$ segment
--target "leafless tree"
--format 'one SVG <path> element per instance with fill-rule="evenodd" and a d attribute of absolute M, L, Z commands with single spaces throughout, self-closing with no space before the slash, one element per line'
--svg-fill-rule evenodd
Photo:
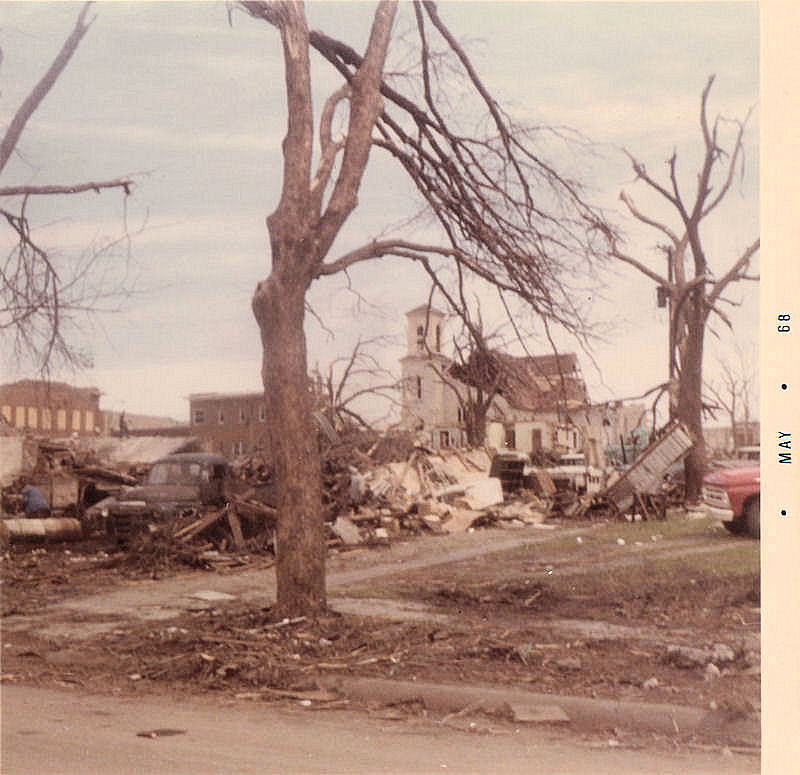
<path fill-rule="evenodd" d="M 497 400 L 501 397 L 508 398 L 522 389 L 530 399 L 543 388 L 536 385 L 537 380 L 547 384 L 544 389 L 554 401 L 556 411 L 560 414 L 566 406 L 565 377 L 561 370 L 561 358 L 556 357 L 556 374 L 546 374 L 539 370 L 535 358 L 517 358 L 504 352 L 508 343 L 498 330 L 485 335 L 482 319 L 479 315 L 471 317 L 471 325 L 463 324 L 461 333 L 453 339 L 454 356 L 445 368 L 440 368 L 440 378 L 452 388 L 459 406 L 463 425 L 469 446 L 479 446 L 485 443 L 488 417 L 493 410 L 502 411 L 502 404 Z M 521 343 L 519 332 L 515 332 L 516 342 Z"/>
<path fill-rule="evenodd" d="M 634 218 L 667 238 L 667 244 L 661 248 L 665 256 L 665 272 L 654 269 L 626 252 L 619 237 L 603 225 L 599 227 L 606 235 L 612 256 L 636 269 L 654 281 L 669 301 L 669 333 L 670 417 L 680 419 L 694 436 L 695 445 L 685 460 L 687 502 L 699 499 L 705 463 L 705 447 L 702 431 L 702 374 L 705 332 L 711 315 L 715 315 L 731 328 L 731 321 L 720 306 L 724 302 L 732 303 L 722 295 L 730 284 L 744 280 L 759 280 L 750 273 L 751 264 L 760 246 L 760 239 L 755 239 L 741 254 L 730 259 L 723 274 L 715 277 L 711 270 L 701 234 L 701 227 L 705 220 L 723 201 L 731 189 L 736 171 L 743 162 L 743 137 L 750 115 L 741 120 L 726 119 L 718 115 L 711 125 L 708 118 L 708 97 L 714 81 L 713 75 L 708 80 L 702 92 L 699 118 L 704 150 L 702 164 L 697 175 L 697 187 L 693 198 L 687 198 L 679 187 L 676 151 L 667 160 L 668 180 L 662 183 L 650 174 L 643 163 L 628 152 L 636 180 L 641 181 L 667 203 L 678 218 L 679 228 L 673 229 L 667 221 L 641 211 L 627 191 L 621 191 L 620 198 Z M 727 122 L 735 127 L 734 137 L 725 147 L 721 131 Z"/>
<path fill-rule="evenodd" d="M 468 284 L 476 278 L 525 303 L 530 313 L 578 333 L 582 320 L 568 285 L 569 275 L 598 254 L 597 227 L 603 216 L 587 204 L 577 183 L 558 173 L 539 151 L 556 136 L 553 130 L 519 126 L 502 110 L 441 18 L 435 3 L 416 1 L 407 6 L 416 35 L 416 67 L 395 80 L 386 75 L 386 59 L 398 6 L 392 2 L 378 2 L 364 55 L 321 32 L 309 29 L 301 2 L 241 2 L 240 7 L 279 30 L 283 48 L 288 114 L 282 194 L 276 210 L 267 218 L 272 260 L 270 273 L 254 293 L 253 310 L 260 329 L 263 349 L 262 374 L 271 425 L 270 441 L 278 491 L 277 610 L 281 615 L 313 614 L 325 608 L 324 540 L 320 504 L 319 467 L 309 409 L 304 318 L 306 293 L 313 282 L 382 256 L 400 256 L 420 264 L 454 310 L 464 310 Z M 440 239 L 416 243 L 405 235 L 376 239 L 339 257 L 328 258 L 332 243 L 357 205 L 358 190 L 373 147 L 388 154 L 410 178 L 433 217 Z M 344 83 L 324 104 L 319 123 L 319 159 L 315 169 L 311 71 L 312 49 L 339 71 Z M 347 129 L 342 138 L 332 136 L 333 116 L 347 107 Z M 453 107 L 462 105 L 467 94 L 474 100 L 463 123 L 454 117 Z M 451 88 L 454 69 L 459 71 L 463 88 L 456 95 Z M 437 68 L 446 56 L 452 66 L 441 79 Z"/>
<path fill-rule="evenodd" d="M 753 363 L 752 352 L 747 352 L 737 345 L 734 349 L 736 359 L 727 358 L 718 360 L 721 376 L 718 384 L 708 380 L 705 385 L 711 397 L 727 415 L 730 422 L 734 451 L 741 445 L 751 443 L 751 415 L 754 392 L 757 386 L 757 375 Z M 739 432 L 739 421 L 743 422 L 743 433 Z"/>
<path fill-rule="evenodd" d="M 101 261 L 116 246 L 114 241 L 88 246 L 82 254 L 65 263 L 38 239 L 29 216 L 33 201 L 45 197 L 75 196 L 89 192 L 99 193 L 111 189 L 121 190 L 125 196 L 130 194 L 133 182 L 128 176 L 109 180 L 86 180 L 68 183 L 37 184 L 13 183 L 0 186 L 0 217 L 12 236 L 8 243 L 14 245 L 3 260 L 0 270 L 0 330 L 3 340 L 9 342 L 18 358 L 33 358 L 42 373 L 47 373 L 54 362 L 60 361 L 73 366 L 87 365 L 87 357 L 79 351 L 70 338 L 76 317 L 96 311 L 103 303 L 121 291 L 102 282 L 96 288 L 92 281 Z M 0 176 L 4 172 L 17 147 L 28 121 L 49 93 L 74 54 L 92 22 L 87 19 L 91 3 L 87 3 L 81 8 L 72 31 L 49 67 L 12 116 L 0 141 Z"/>
<path fill-rule="evenodd" d="M 492 337 L 483 335 L 483 327 L 481 323 L 477 323 L 470 328 L 465 327 L 461 339 L 457 338 L 453 340 L 454 360 L 443 372 L 442 377 L 446 382 L 450 382 L 458 402 L 468 445 L 473 446 L 481 446 L 485 442 L 488 413 L 503 388 L 505 372 L 504 365 L 490 346 Z"/>
<path fill-rule="evenodd" d="M 370 401 L 373 410 L 386 410 L 386 417 L 397 403 L 399 384 L 398 379 L 380 363 L 375 350 L 387 344 L 385 336 L 358 340 L 347 357 L 337 358 L 330 362 L 324 372 L 318 367 L 312 371 L 312 387 L 315 409 L 321 413 L 335 430 L 341 432 L 354 427 L 366 430 L 373 429 L 383 418 L 366 418 L 360 406 Z"/>

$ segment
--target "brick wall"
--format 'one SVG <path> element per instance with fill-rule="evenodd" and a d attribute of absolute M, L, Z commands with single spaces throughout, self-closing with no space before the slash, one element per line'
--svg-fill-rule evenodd
<path fill-rule="evenodd" d="M 213 393 L 190 395 L 190 428 L 191 434 L 203 440 L 211 451 L 215 451 L 231 458 L 264 450 L 266 443 L 266 409 L 262 392 L 256 393 L 226 394 Z"/>
<path fill-rule="evenodd" d="M 76 432 L 79 436 L 93 435 L 103 431 L 104 418 L 99 408 L 100 391 L 96 388 L 77 388 L 65 383 L 23 380 L 18 382 L 0 385 L 0 409 L 4 418 L 11 426 L 40 436 L 57 437 L 68 436 Z"/>

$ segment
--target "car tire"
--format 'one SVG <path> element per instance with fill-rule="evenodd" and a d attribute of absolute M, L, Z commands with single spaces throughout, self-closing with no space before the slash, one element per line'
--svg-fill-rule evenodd
<path fill-rule="evenodd" d="M 740 535 L 744 533 L 746 529 L 744 518 L 740 514 L 740 516 L 728 521 L 723 521 L 722 523 L 729 532 L 734 535 Z"/>
<path fill-rule="evenodd" d="M 746 526 L 747 534 L 753 538 L 760 539 L 760 497 L 755 497 L 746 504 L 744 515 Z"/>

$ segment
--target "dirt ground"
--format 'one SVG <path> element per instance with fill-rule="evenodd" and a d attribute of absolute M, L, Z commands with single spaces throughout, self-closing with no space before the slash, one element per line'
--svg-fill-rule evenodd
<path fill-rule="evenodd" d="M 679 518 L 665 522 L 625 523 L 566 522 L 552 530 L 498 531 L 477 554 L 460 552 L 464 537 L 443 535 L 427 541 L 435 549 L 429 561 L 415 563 L 415 540 L 391 549 L 362 549 L 333 556 L 328 565 L 343 578 L 329 593 L 330 615 L 318 620 L 276 621 L 269 607 L 235 599 L 202 603 L 164 622 L 124 618 L 81 640 L 43 635 L 36 618 L 57 603 L 138 583 L 166 584 L 182 578 L 208 579 L 270 570 L 271 556 L 236 558 L 190 569 L 165 545 L 141 545 L 123 555 L 98 542 L 44 547 L 12 546 L 2 559 L 2 616 L 31 620 L 30 628 L 17 625 L 3 637 L 2 681 L 120 693 L 216 693 L 243 698 L 281 700 L 287 697 L 334 706 L 338 699 L 322 688 L 324 676 L 348 675 L 520 687 L 547 693 L 672 703 L 720 709 L 734 718 L 760 710 L 760 622 L 758 542 L 730 536 L 717 523 Z M 77 609 L 70 618 L 88 630 L 105 616 Z M 516 547 L 494 551 L 511 532 L 523 536 Z"/>

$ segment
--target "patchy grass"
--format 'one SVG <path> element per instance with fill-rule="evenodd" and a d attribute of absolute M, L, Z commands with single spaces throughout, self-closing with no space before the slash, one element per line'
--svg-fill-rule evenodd
<path fill-rule="evenodd" d="M 515 554 L 528 554 L 534 545 L 538 551 L 544 547 L 551 551 L 577 554 L 589 547 L 609 547 L 617 545 L 620 538 L 628 544 L 651 542 L 655 540 L 695 539 L 717 536 L 728 536 L 726 529 L 718 527 L 714 520 L 708 518 L 688 519 L 681 513 L 665 520 L 630 522 L 606 522 L 587 525 L 586 531 L 580 534 L 583 543 L 576 541 L 576 536 L 560 536 L 544 544 L 528 545 L 511 551 L 506 554 L 512 558 Z"/>
<path fill-rule="evenodd" d="M 592 524 L 579 535 L 561 536 L 472 559 L 438 565 L 419 572 L 403 572 L 383 579 L 378 583 L 369 583 L 348 589 L 347 594 L 352 597 L 419 597 L 417 591 L 432 585 L 478 587 L 506 584 L 559 583 L 578 585 L 592 595 L 592 577 L 618 579 L 615 585 L 618 594 L 625 595 L 626 584 L 632 590 L 651 583 L 651 576 L 656 578 L 659 585 L 673 584 L 679 578 L 700 574 L 721 578 L 758 576 L 760 568 L 759 542 L 733 537 L 709 519 L 687 519 L 680 517 L 661 521 Z"/>
<path fill-rule="evenodd" d="M 400 579 L 377 590 L 370 590 L 370 596 L 421 600 L 439 607 L 521 608 L 556 617 L 599 619 L 638 617 L 645 621 L 658 623 L 666 619 L 688 622 L 701 611 L 713 609 L 721 613 L 732 607 L 758 605 L 760 578 L 757 561 L 746 551 L 740 549 L 665 559 L 642 557 L 620 566 L 598 566 L 573 572 L 555 571 L 550 575 L 522 573 L 515 577 L 505 572 L 502 578 L 451 572 L 448 582 L 439 576 L 426 585 L 415 578 Z"/>
<path fill-rule="evenodd" d="M 632 620 L 651 625 L 696 626 L 709 630 L 728 627 L 733 620 L 758 624 L 753 609 L 760 603 L 760 561 L 758 541 L 732 538 L 708 520 L 675 520 L 660 522 L 612 524 L 588 528 L 579 544 L 574 535 L 468 560 L 403 573 L 346 591 L 349 597 L 419 600 L 447 612 L 520 616 L 527 612 L 547 617 L 613 621 Z"/>
<path fill-rule="evenodd" d="M 681 606 L 711 607 L 758 603 L 760 578 L 757 553 L 755 557 L 749 547 L 737 548 L 671 558 L 656 558 L 640 557 L 636 562 L 609 568 L 600 567 L 573 574 L 555 573 L 538 583 L 541 587 L 563 604 L 588 599 L 599 608 L 641 603 L 643 608 L 640 614 L 649 619 L 648 611 L 669 611 L 673 616 Z"/>

